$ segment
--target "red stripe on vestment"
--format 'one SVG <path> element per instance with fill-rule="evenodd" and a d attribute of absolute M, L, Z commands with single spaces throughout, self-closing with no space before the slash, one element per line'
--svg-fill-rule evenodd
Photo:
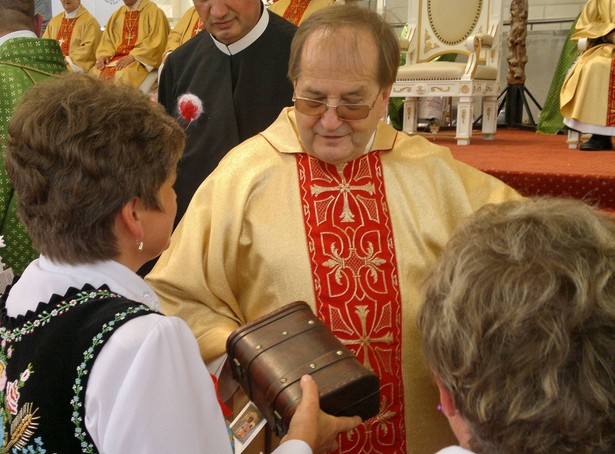
<path fill-rule="evenodd" d="M 62 18 L 59 31 L 56 39 L 60 44 L 61 49 L 64 56 L 68 56 L 70 48 L 70 42 L 72 35 L 73 30 L 77 19 L 75 18 L 70 19 Z"/>
<path fill-rule="evenodd" d="M 404 401 L 402 378 L 402 311 L 392 227 L 386 199 L 380 154 L 376 152 L 339 166 L 326 164 L 305 154 L 297 154 L 297 160 L 304 221 L 314 283 L 317 313 L 343 343 L 358 356 L 364 365 L 375 371 L 380 378 L 380 413 L 356 429 L 339 437 L 340 453 L 401 453 L 406 451 L 405 442 Z"/>
<path fill-rule="evenodd" d="M 296 25 L 298 25 L 302 17 L 310 2 L 310 0 L 291 0 L 282 17 Z"/>
<path fill-rule="evenodd" d="M 606 122 L 606 126 L 615 126 L 615 52 L 612 57 L 610 75 L 608 96 L 607 117 Z"/>

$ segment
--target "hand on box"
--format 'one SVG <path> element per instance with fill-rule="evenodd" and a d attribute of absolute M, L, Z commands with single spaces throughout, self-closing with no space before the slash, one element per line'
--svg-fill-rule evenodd
<path fill-rule="evenodd" d="M 318 388 L 311 375 L 304 375 L 301 380 L 302 399 L 290 423 L 289 430 L 282 442 L 292 439 L 299 439 L 305 441 L 312 449 L 314 453 L 324 453 L 336 450 L 338 446 L 337 437 L 340 433 L 348 431 L 358 426 L 362 421 L 359 416 L 349 417 L 335 417 L 325 413 L 320 409 Z"/>

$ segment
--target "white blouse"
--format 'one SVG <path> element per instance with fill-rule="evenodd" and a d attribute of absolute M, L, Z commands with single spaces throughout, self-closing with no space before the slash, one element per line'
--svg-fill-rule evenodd
<path fill-rule="evenodd" d="M 194 453 L 232 454 L 227 430 L 210 375 L 201 358 L 197 342 L 189 328 L 181 318 L 150 314 L 129 321 L 116 330 L 95 360 L 88 383 L 85 401 L 85 425 L 99 451 L 103 453 L 145 453 L 149 454 L 181 452 Z M 57 264 L 42 256 L 27 267 L 19 281 L 12 287 L 7 300 L 7 313 L 12 317 L 35 310 L 40 302 L 48 302 L 53 293 L 63 296 L 70 286 L 80 290 L 87 283 L 97 288 L 105 284 L 114 292 L 160 311 L 159 301 L 153 291 L 138 275 L 114 260 L 84 265 Z M 311 454 L 311 449 L 304 441 L 292 440 L 280 446 L 274 453 Z"/>

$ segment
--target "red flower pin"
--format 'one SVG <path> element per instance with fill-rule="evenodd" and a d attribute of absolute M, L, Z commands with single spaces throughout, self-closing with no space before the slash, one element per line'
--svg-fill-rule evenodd
<path fill-rule="evenodd" d="M 183 119 L 189 122 L 195 121 L 200 117 L 203 112 L 203 107 L 202 102 L 197 96 L 187 93 L 179 97 L 178 104 L 179 113 Z"/>

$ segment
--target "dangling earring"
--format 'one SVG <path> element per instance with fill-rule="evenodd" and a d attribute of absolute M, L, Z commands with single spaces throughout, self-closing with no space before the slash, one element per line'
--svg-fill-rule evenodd
<path fill-rule="evenodd" d="M 141 240 L 142 241 L 137 241 L 137 249 L 140 251 L 144 250 L 143 249 L 143 241 Z"/>

